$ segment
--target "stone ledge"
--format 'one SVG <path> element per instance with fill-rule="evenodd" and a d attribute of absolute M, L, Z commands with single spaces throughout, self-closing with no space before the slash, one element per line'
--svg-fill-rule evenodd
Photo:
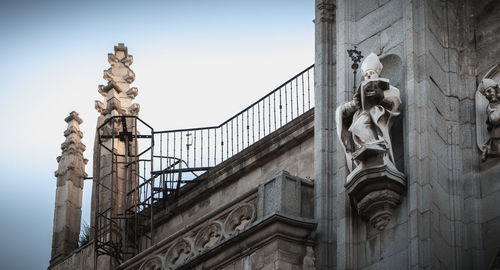
<path fill-rule="evenodd" d="M 173 268 L 178 269 L 191 269 L 201 264 L 207 269 L 218 269 L 224 265 L 233 261 L 242 256 L 248 255 L 272 241 L 276 239 L 283 239 L 301 244 L 308 243 L 311 247 L 314 243 L 313 235 L 317 225 L 317 220 L 290 215 L 279 212 L 275 212 L 265 217 L 257 220 L 247 228 L 232 236 L 220 242 L 213 247 L 192 257 L 182 264 Z M 123 269 L 136 269 L 152 260 L 157 260 L 158 256 L 162 257 L 166 255 L 161 243 L 159 243 L 150 248 L 119 266 L 116 270 Z M 224 253 L 223 257 L 217 257 L 220 253 Z M 153 251 L 156 250 L 163 250 L 157 253 Z M 166 270 L 168 266 L 163 266 Z"/>
<path fill-rule="evenodd" d="M 59 269 L 59 266 L 62 265 L 73 257 L 77 257 L 87 252 L 87 249 L 92 249 L 92 253 L 93 255 L 94 241 L 92 240 L 91 239 L 88 243 L 76 249 L 69 254 L 63 257 L 58 257 L 50 260 L 48 268 L 47 267 L 48 270 L 53 269 Z M 93 264 L 93 260 L 92 258 L 92 262 Z"/>
<path fill-rule="evenodd" d="M 317 220 L 276 212 L 258 220 L 251 226 L 237 235 L 222 242 L 212 249 L 208 250 L 180 266 L 176 269 L 192 269 L 198 264 L 203 263 L 203 268 L 212 269 L 217 269 L 239 257 L 250 254 L 267 243 L 277 238 L 286 239 L 295 242 L 300 242 L 301 244 L 308 243 L 312 246 L 314 245 L 313 234 L 317 225 Z M 224 251 L 224 258 L 213 258 L 217 255 Z"/>

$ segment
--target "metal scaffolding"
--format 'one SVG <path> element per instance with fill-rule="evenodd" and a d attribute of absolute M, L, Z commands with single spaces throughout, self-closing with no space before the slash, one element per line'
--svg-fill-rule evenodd
<path fill-rule="evenodd" d="M 95 211 L 94 242 L 95 248 L 94 265 L 97 270 L 98 258 L 103 255 L 109 256 L 111 268 L 117 266 L 143 250 L 154 244 L 155 213 L 167 207 L 169 202 L 179 196 L 180 190 L 187 183 L 197 179 L 199 175 L 230 158 L 314 107 L 314 92 L 312 86 L 314 79 L 314 64 L 307 68 L 262 98 L 218 126 L 176 130 L 156 131 L 137 116 L 113 116 L 108 118 L 97 129 L 97 145 L 95 154 L 98 172 L 94 177 L 95 187 Z"/>
<path fill-rule="evenodd" d="M 97 138 L 98 144 L 96 157 L 98 157 L 99 175 L 95 180 L 96 184 L 95 223 L 95 265 L 99 256 L 107 255 L 118 264 L 124 261 L 138 252 L 141 246 L 139 241 L 145 237 L 151 243 L 153 228 L 152 220 L 154 212 L 151 206 L 154 202 L 154 178 L 150 178 L 150 173 L 153 169 L 152 155 L 154 146 L 153 129 L 146 123 L 136 116 L 117 116 L 107 119 L 97 130 Z M 138 125 L 147 130 L 149 134 L 139 134 Z"/>

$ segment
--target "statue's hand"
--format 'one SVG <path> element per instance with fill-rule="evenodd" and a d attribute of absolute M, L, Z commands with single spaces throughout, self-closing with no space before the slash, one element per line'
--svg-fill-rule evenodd
<path fill-rule="evenodd" d="M 358 93 L 356 93 L 353 98 L 354 103 L 357 108 L 359 108 L 361 105 L 360 98 L 360 94 Z"/>

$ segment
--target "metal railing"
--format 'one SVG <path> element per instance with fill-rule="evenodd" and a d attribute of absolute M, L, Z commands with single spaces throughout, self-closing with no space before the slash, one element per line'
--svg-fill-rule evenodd
<path fill-rule="evenodd" d="M 207 170 L 228 159 L 313 108 L 314 104 L 314 64 L 307 68 L 254 103 L 218 126 L 199 128 L 157 131 L 136 116 L 115 116 L 108 119 L 98 127 L 98 157 L 105 156 L 110 169 L 96 179 L 96 199 L 95 236 L 95 265 L 97 265 L 97 256 L 108 255 L 121 262 L 153 244 L 154 226 L 154 212 L 165 207 L 168 198 L 175 198 L 182 186 Z M 120 186 L 124 191 L 120 194 L 114 189 Z"/>
<path fill-rule="evenodd" d="M 314 64 L 307 68 L 254 103 L 218 126 L 160 131 L 153 132 L 155 144 L 153 159 L 155 164 L 156 174 L 161 176 L 160 180 L 164 185 L 167 192 L 175 191 L 185 183 L 192 180 L 208 169 L 219 164 L 273 132 L 314 107 Z"/>

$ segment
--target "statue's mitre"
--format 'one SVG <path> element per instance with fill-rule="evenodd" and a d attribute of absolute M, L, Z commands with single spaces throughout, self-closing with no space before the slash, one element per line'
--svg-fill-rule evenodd
<path fill-rule="evenodd" d="M 363 75 L 365 75 L 367 71 L 371 70 L 375 71 L 379 76 L 381 72 L 383 67 L 383 66 L 379 59 L 379 57 L 373 52 L 369 54 L 363 62 L 361 66 L 361 70 Z"/>
<path fill-rule="evenodd" d="M 484 92 L 488 87 L 492 87 L 497 88 L 498 86 L 498 84 L 493 80 L 488 78 L 484 78 L 480 84 L 478 88 L 478 89 L 480 93 L 484 94 Z"/>

